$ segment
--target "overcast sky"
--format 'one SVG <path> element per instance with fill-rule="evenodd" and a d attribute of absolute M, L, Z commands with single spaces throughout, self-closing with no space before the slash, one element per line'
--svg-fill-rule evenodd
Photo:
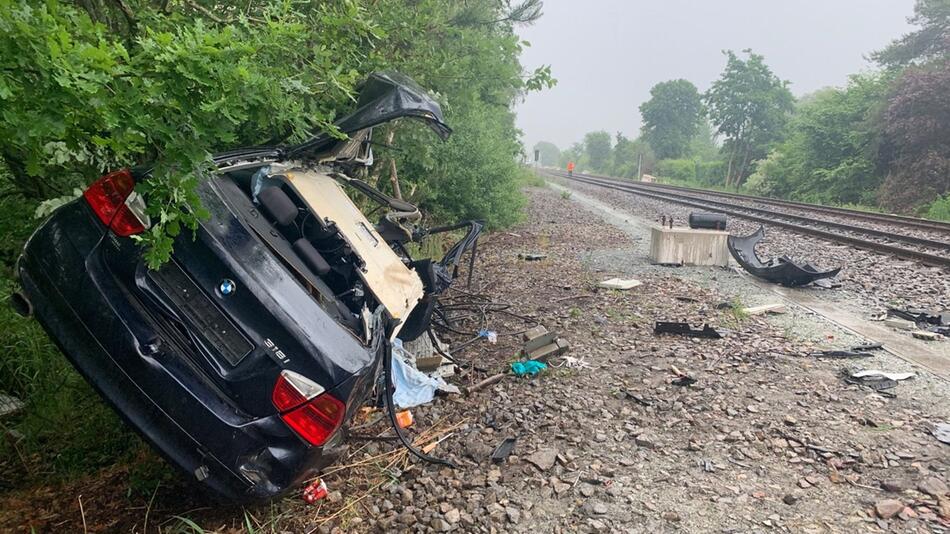
<path fill-rule="evenodd" d="M 519 128 L 523 129 L 525 146 L 530 150 L 538 140 L 549 140 L 562 149 L 581 139 L 586 132 L 604 129 L 613 135 L 618 131 L 635 138 L 640 128 L 639 104 L 649 97 L 649 89 L 658 82 L 685 77 L 704 92 L 726 64 L 721 50 L 750 48 L 760 55 L 778 76 L 791 82 L 791 90 L 797 97 L 827 86 L 844 85 L 849 74 L 872 68 L 865 56 L 911 29 L 905 19 L 912 14 L 914 0 L 631 0 L 544 0 L 544 15 L 536 24 L 518 29 L 520 35 L 532 45 L 523 52 L 522 63 L 528 70 L 549 63 L 558 82 L 555 88 L 531 94 L 517 108 Z"/>

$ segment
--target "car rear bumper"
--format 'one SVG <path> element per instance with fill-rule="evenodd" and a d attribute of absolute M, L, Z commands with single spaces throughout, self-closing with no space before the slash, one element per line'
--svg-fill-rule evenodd
<path fill-rule="evenodd" d="M 251 501 L 271 497 L 290 489 L 333 461 L 343 449 L 341 431 L 322 447 L 311 447 L 291 431 L 277 415 L 255 417 L 203 390 L 200 381 L 188 382 L 188 358 L 180 345 L 163 338 L 161 329 L 135 307 L 135 298 L 118 284 L 102 261 L 98 248 L 112 246 L 112 238 L 81 201 L 62 207 L 40 227 L 28 243 L 17 267 L 23 290 L 33 306 L 34 315 L 70 361 L 126 421 L 169 460 L 219 498 L 229 501 Z M 355 374 L 329 392 L 348 392 L 340 397 L 357 403 L 368 390 L 373 380 Z"/>

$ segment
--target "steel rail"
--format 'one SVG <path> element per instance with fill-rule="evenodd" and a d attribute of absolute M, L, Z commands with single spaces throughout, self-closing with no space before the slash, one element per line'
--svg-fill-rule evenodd
<path fill-rule="evenodd" d="M 779 206 L 851 217 L 858 219 L 915 227 L 942 232 L 950 232 L 950 222 L 939 221 L 895 214 L 889 214 L 869 212 L 846 208 L 811 204 L 802 202 L 743 194 L 658 183 L 636 182 L 637 186 L 661 189 L 665 189 L 702 194 L 724 198 L 730 198 L 758 202 Z M 630 181 L 611 177 L 589 174 L 582 175 L 591 178 L 616 181 L 620 183 L 628 183 Z"/>
<path fill-rule="evenodd" d="M 545 171 L 550 175 L 580 182 L 683 205 L 705 209 L 757 222 L 781 227 L 805 234 L 871 251 L 887 253 L 900 258 L 920 262 L 931 266 L 950 267 L 950 257 L 941 256 L 872 241 L 865 240 L 835 232 L 831 232 L 805 225 L 778 220 L 773 217 L 782 217 L 796 219 L 812 223 L 835 225 L 851 231 L 859 233 L 868 229 L 790 215 L 761 209 L 739 208 L 725 203 L 670 193 L 660 193 L 648 188 L 637 187 L 638 184 L 625 184 L 617 181 L 590 177 L 576 173 L 571 177 L 559 172 Z M 773 216 L 767 217 L 741 212 L 734 208 L 752 211 Z M 890 238 L 908 236 L 896 236 L 885 232 L 875 231 L 885 234 Z"/>

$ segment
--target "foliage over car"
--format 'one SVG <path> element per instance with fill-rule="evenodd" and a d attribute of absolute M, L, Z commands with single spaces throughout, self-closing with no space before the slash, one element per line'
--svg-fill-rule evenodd
<path fill-rule="evenodd" d="M 334 132 L 332 122 L 353 103 L 354 88 L 369 72 L 384 68 L 404 71 L 443 99 L 447 117 L 459 134 L 449 147 L 425 148 L 409 134 L 395 142 L 403 150 L 394 157 L 411 172 L 410 187 L 420 203 L 504 225 L 517 217 L 516 162 L 520 149 L 509 105 L 524 91 L 554 84 L 547 66 L 525 74 L 518 60 L 522 45 L 512 26 L 540 16 L 538 0 L 529 0 L 515 6 L 482 0 L 461 5 L 443 0 L 425 0 L 408 9 L 404 0 L 361 2 L 338 0 L 317 3 L 259 2 L 242 9 L 206 1 L 172 3 L 143 1 L 111 4 L 0 0 L 0 153 L 19 192 L 36 199 L 58 197 L 116 167 L 155 162 L 154 177 L 146 187 L 149 214 L 156 223 L 143 239 L 153 266 L 168 257 L 173 239 L 184 227 L 194 227 L 204 214 L 193 189 L 213 152 L 240 146 L 294 142 L 321 130 Z M 460 173 L 479 180 L 465 197 L 421 197 L 445 186 Z M 467 153 L 465 164 L 450 159 L 459 152 Z M 509 203 L 503 207 L 489 205 L 496 201 Z"/>

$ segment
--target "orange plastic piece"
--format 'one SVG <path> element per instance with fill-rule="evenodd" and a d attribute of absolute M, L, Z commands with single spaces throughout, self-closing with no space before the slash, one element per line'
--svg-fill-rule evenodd
<path fill-rule="evenodd" d="M 407 410 L 396 413 L 396 420 L 399 427 L 405 429 L 412 425 L 414 421 L 411 411 Z"/>

